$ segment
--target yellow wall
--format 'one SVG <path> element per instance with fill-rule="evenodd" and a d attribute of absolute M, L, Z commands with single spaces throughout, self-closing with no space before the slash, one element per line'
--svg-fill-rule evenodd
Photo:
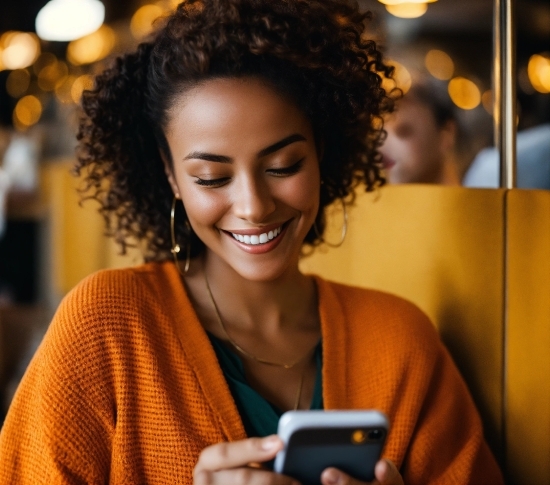
<path fill-rule="evenodd" d="M 125 266 L 138 264 L 143 260 L 138 251 L 132 251 L 125 256 L 119 255 L 119 250 L 111 239 L 104 236 L 104 222 L 97 210 L 99 206 L 97 202 L 90 200 L 85 202 L 80 207 L 77 189 L 80 181 L 70 173 L 72 162 L 68 160 L 46 165 L 42 174 L 42 182 L 45 204 L 48 208 L 47 216 L 50 238 L 47 258 L 51 258 L 51 291 L 60 298 L 86 276 L 102 268 Z"/>
<path fill-rule="evenodd" d="M 507 199 L 508 235 L 508 266 L 507 331 L 506 400 L 507 418 L 506 429 L 509 475 L 512 483 L 522 484 L 550 484 L 550 191 L 525 191 L 517 190 L 509 192 Z"/>

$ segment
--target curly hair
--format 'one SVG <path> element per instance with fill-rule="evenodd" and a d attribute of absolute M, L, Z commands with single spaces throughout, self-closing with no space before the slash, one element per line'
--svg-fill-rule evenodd
<path fill-rule="evenodd" d="M 79 147 L 75 173 L 84 176 L 82 198 L 94 198 L 100 202 L 100 211 L 107 222 L 107 233 L 120 243 L 123 253 L 131 240 L 143 242 L 145 260 L 162 260 L 170 256 L 170 211 L 173 195 L 165 173 L 162 156 L 172 161 L 164 133 L 170 108 L 178 95 L 199 83 L 212 78 L 254 76 L 263 79 L 277 91 L 293 100 L 311 121 L 316 143 L 322 142 L 320 208 L 316 218 L 316 227 L 321 235 L 325 224 L 324 209 L 338 198 L 343 200 L 353 196 L 354 189 L 362 182 L 369 191 L 384 183 L 380 170 L 380 156 L 377 150 L 384 135 L 382 117 L 393 109 L 393 102 L 381 85 L 381 75 L 391 78 L 392 68 L 384 64 L 381 53 L 374 41 L 364 39 L 365 23 L 372 16 L 346 0 L 186 0 L 167 18 L 152 40 L 139 45 L 137 51 L 117 58 L 113 66 L 96 77 L 94 88 L 83 95 L 83 114 L 78 131 Z M 189 234 L 183 221 L 176 224 L 176 236 L 181 245 L 190 244 L 193 257 L 201 252 L 205 245 L 193 234 Z M 304 242 L 314 246 L 320 242 L 318 234 L 311 229 Z"/>

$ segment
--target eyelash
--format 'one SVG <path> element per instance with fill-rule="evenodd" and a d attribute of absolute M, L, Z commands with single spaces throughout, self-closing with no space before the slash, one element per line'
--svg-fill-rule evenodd
<path fill-rule="evenodd" d="M 301 169 L 305 158 L 303 158 L 298 161 L 292 165 L 288 167 L 277 169 L 270 169 L 266 171 L 274 176 L 281 177 L 292 175 L 298 173 Z M 197 178 L 194 182 L 198 185 L 206 187 L 218 187 L 224 185 L 229 181 L 230 177 L 223 177 L 225 178 L 211 179 L 205 179 Z"/>

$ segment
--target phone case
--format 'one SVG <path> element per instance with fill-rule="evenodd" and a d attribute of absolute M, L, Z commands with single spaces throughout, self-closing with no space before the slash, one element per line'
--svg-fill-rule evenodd
<path fill-rule="evenodd" d="M 374 467 L 380 456 L 389 428 L 388 419 L 383 413 L 374 410 L 362 411 L 289 411 L 281 416 L 278 427 L 278 434 L 285 444 L 285 448 L 277 454 L 274 465 L 274 470 L 297 479 L 304 485 L 319 485 L 321 472 L 328 467 L 336 467 L 357 479 L 365 481 L 372 481 L 374 477 Z"/>

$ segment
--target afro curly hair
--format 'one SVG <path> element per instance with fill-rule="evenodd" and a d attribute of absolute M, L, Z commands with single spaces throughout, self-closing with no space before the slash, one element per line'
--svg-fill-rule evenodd
<path fill-rule="evenodd" d="M 384 183 L 380 170 L 380 156 L 377 150 L 384 135 L 382 119 L 393 107 L 393 99 L 382 88 L 382 76 L 391 77 L 392 68 L 383 63 L 381 52 L 373 40 L 365 39 L 365 22 L 372 16 L 346 0 L 186 0 L 165 20 L 152 39 L 139 45 L 136 51 L 117 58 L 114 65 L 96 77 L 94 88 L 83 95 L 83 111 L 78 134 L 79 146 L 75 174 L 85 177 L 81 197 L 97 199 L 107 224 L 107 234 L 114 237 L 124 251 L 131 241 L 142 241 L 145 260 L 162 260 L 171 256 L 170 212 L 173 195 L 166 176 L 162 157 L 170 161 L 170 153 L 164 134 L 169 110 L 177 96 L 199 83 L 212 78 L 253 76 L 263 79 L 279 92 L 293 100 L 311 122 L 317 144 L 322 143 L 320 206 L 315 223 L 321 235 L 324 227 L 324 209 L 338 198 L 344 201 L 361 182 L 368 191 Z M 204 247 L 203 243 L 186 229 L 185 218 L 174 227 L 180 246 L 190 245 L 191 255 L 197 256 Z M 320 242 L 320 236 L 311 229 L 304 242 L 313 246 Z"/>

